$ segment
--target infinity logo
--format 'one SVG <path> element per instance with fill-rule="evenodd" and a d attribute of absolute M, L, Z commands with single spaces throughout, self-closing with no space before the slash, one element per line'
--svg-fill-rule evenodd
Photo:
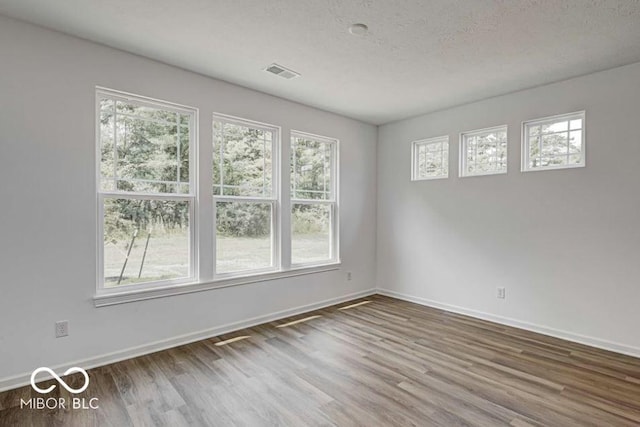
<path fill-rule="evenodd" d="M 37 386 L 35 382 L 35 379 L 38 373 L 42 372 L 46 372 L 56 379 L 60 385 L 64 387 L 69 392 L 73 394 L 79 394 L 86 390 L 89 385 L 89 378 L 87 373 L 84 369 L 77 367 L 72 367 L 65 371 L 63 375 L 64 376 L 77 372 L 81 373 L 84 377 L 85 381 L 83 386 L 78 389 L 71 388 L 64 380 L 48 367 L 40 367 L 33 371 L 31 378 L 31 384 L 33 389 L 40 393 L 45 394 L 50 392 L 55 389 L 56 385 L 52 385 L 46 389 L 42 389 Z"/>

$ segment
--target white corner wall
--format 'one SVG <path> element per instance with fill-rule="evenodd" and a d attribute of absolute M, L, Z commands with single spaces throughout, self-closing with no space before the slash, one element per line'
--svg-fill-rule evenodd
<path fill-rule="evenodd" d="M 378 192 L 377 283 L 382 292 L 424 304 L 460 312 L 618 351 L 640 356 L 640 134 L 638 127 L 640 116 L 640 63 L 381 126 L 378 141 Z M 586 109 L 586 168 L 526 173 L 520 173 L 521 122 L 525 120 Z M 508 175 L 458 178 L 459 132 L 503 124 L 508 124 Z M 450 136 L 450 175 L 449 179 L 410 182 L 410 141 L 442 135 Z M 496 289 L 499 285 L 506 287 L 506 300 L 496 299 Z"/>
<path fill-rule="evenodd" d="M 0 389 L 25 383 L 33 370 L 39 366 L 62 367 L 78 361 L 86 367 L 199 338 L 369 293 L 375 288 L 376 127 L 195 74 L 140 57 L 0 16 L 0 331 Z M 97 85 L 200 108 L 201 161 L 206 163 L 211 139 L 210 117 L 214 111 L 282 126 L 284 144 L 291 128 L 340 139 L 341 172 L 341 240 L 342 266 L 340 270 L 100 308 L 94 308 L 97 239 L 96 226 L 94 102 Z M 70 320 L 70 337 L 54 339 L 54 321 Z M 345 271 L 353 271 L 353 280 L 347 281 Z"/>

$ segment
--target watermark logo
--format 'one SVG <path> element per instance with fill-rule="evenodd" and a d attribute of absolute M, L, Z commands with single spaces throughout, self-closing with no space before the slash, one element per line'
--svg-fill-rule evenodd
<path fill-rule="evenodd" d="M 33 371 L 30 380 L 32 388 L 42 394 L 47 394 L 56 388 L 56 384 L 52 385 L 46 389 L 42 389 L 37 386 L 35 379 L 38 373 L 42 372 L 46 372 L 57 380 L 59 384 L 72 394 L 77 394 L 81 393 L 87 389 L 89 385 L 89 378 L 87 373 L 84 369 L 77 367 L 73 367 L 64 372 L 63 376 L 78 372 L 82 374 L 84 378 L 84 384 L 80 389 L 75 389 L 69 386 L 64 380 L 48 367 L 40 367 Z"/>
<path fill-rule="evenodd" d="M 73 397 L 69 399 L 62 397 L 55 398 L 55 397 L 36 397 L 26 400 L 20 399 L 20 407 L 32 409 L 46 409 L 50 410 L 61 409 L 98 409 L 98 398 Z M 83 392 L 89 387 L 89 377 L 87 373 L 84 369 L 77 367 L 70 368 L 62 374 L 63 377 L 75 373 L 80 373 L 84 378 L 84 384 L 79 388 L 74 388 L 70 386 L 59 376 L 51 369 L 47 367 L 41 367 L 34 370 L 30 378 L 30 382 L 33 389 L 41 394 L 47 394 L 54 390 L 57 386 L 55 383 L 47 388 L 40 388 L 36 383 L 36 376 L 40 373 L 45 372 L 55 379 L 58 383 L 62 387 L 72 394 L 78 394 Z"/>

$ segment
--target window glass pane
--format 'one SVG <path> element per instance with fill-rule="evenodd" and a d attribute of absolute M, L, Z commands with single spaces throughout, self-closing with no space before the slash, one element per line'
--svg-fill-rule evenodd
<path fill-rule="evenodd" d="M 574 131 L 570 132 L 569 147 L 569 152 L 572 153 L 580 153 L 582 150 L 582 131 L 580 130 L 578 131 Z"/>
<path fill-rule="evenodd" d="M 127 102 L 119 100 L 116 103 L 116 113 L 141 120 L 154 121 L 158 123 L 162 123 L 176 125 L 178 122 L 178 118 L 179 114 L 169 110 L 165 110 L 157 107 L 144 105 L 133 102 Z"/>
<path fill-rule="evenodd" d="M 557 134 L 543 135 L 542 138 L 542 155 L 550 155 L 567 154 L 567 143 L 568 145 L 567 133 L 561 133 Z"/>
<path fill-rule="evenodd" d="M 570 123 L 570 129 L 573 130 L 581 129 L 582 127 L 582 119 L 578 119 L 574 120 L 571 120 Z"/>
<path fill-rule="evenodd" d="M 180 152 L 179 153 L 179 180 L 182 184 L 179 187 L 178 193 L 188 193 L 189 189 L 190 171 L 189 172 L 190 148 L 190 132 L 189 127 L 183 126 L 178 127 L 179 133 L 179 142 L 180 140 L 179 148 Z"/>
<path fill-rule="evenodd" d="M 568 156 L 568 164 L 573 165 L 580 164 L 582 161 L 582 154 L 573 154 Z"/>
<path fill-rule="evenodd" d="M 539 141 L 540 143 L 540 138 L 536 136 L 537 137 L 531 137 L 528 139 L 529 149 L 529 167 L 532 168 L 540 166 L 540 146 Z"/>
<path fill-rule="evenodd" d="M 498 173 L 506 172 L 507 168 L 507 130 L 500 130 L 490 131 L 463 136 L 464 148 L 466 151 L 466 162 L 464 171 L 464 175 L 468 175 Z"/>
<path fill-rule="evenodd" d="M 213 180 L 212 178 L 213 186 L 213 195 L 221 195 L 222 187 L 222 175 L 221 175 L 224 150 L 222 129 L 224 123 L 215 121 L 213 123 Z"/>
<path fill-rule="evenodd" d="M 107 191 L 111 191 L 115 190 L 115 157 L 114 146 L 115 142 L 114 135 L 114 125 L 113 100 L 102 100 L 101 107 L 100 121 L 99 125 L 101 157 L 100 167 L 101 175 L 101 190 Z"/>
<path fill-rule="evenodd" d="M 291 164 L 292 198 L 303 199 L 319 199 L 328 200 L 332 198 L 332 161 L 334 144 L 328 142 L 320 141 L 297 137 L 292 137 L 292 160 Z"/>
<path fill-rule="evenodd" d="M 183 126 L 190 126 L 190 116 L 187 114 L 180 114 L 179 117 L 180 117 L 180 121 L 179 124 Z"/>
<path fill-rule="evenodd" d="M 425 145 L 421 144 L 422 145 L 418 145 L 418 177 L 425 177 L 427 173 L 427 165 L 426 158 Z"/>
<path fill-rule="evenodd" d="M 292 264 L 299 264 L 326 261 L 332 259 L 331 248 L 331 206 L 324 204 L 293 204 L 292 215 L 292 245 L 291 249 L 292 255 Z"/>
<path fill-rule="evenodd" d="M 177 135 L 177 126 L 159 124 L 155 122 L 117 116 L 116 131 L 118 168 L 118 190 L 169 193 L 177 192 L 175 186 L 178 180 Z"/>
<path fill-rule="evenodd" d="M 568 129 L 568 121 L 564 120 L 566 121 L 561 121 L 549 124 L 542 124 L 541 129 L 543 134 L 547 133 L 562 132 L 566 132 Z"/>
<path fill-rule="evenodd" d="M 100 104 L 100 117 L 101 169 L 103 180 L 101 189 L 134 192 L 159 193 L 189 193 L 189 148 L 191 115 L 178 113 L 158 107 L 142 106 L 132 103 L 103 99 Z"/>
<path fill-rule="evenodd" d="M 214 150 L 213 173 L 214 195 L 237 196 L 272 197 L 272 158 L 273 132 L 269 131 L 231 123 L 214 122 Z"/>
<path fill-rule="evenodd" d="M 189 277 L 190 246 L 189 241 L 189 201 L 171 201 L 106 198 L 104 204 L 104 286 L 107 287 Z"/>
<path fill-rule="evenodd" d="M 567 154 L 551 154 L 546 156 L 542 156 L 547 160 L 545 166 L 559 166 L 566 165 L 568 159 Z"/>
<path fill-rule="evenodd" d="M 231 202 L 216 202 L 216 273 L 219 274 L 268 268 L 273 266 L 272 258 L 272 207 L 271 203 Z"/>

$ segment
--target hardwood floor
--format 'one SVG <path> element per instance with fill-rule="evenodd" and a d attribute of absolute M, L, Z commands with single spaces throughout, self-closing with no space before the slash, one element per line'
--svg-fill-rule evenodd
<path fill-rule="evenodd" d="M 353 303 L 344 304 L 91 370 L 89 387 L 80 397 L 99 397 L 99 410 L 50 410 L 20 409 L 20 399 L 41 396 L 28 386 L 0 394 L 0 425 L 157 426 L 203 425 L 212 426 L 242 425 L 251 426 L 361 425 L 366 426 L 450 426 L 461 425 L 486 426 L 640 426 L 640 360 L 549 337 L 376 295 Z M 58 386 L 48 397 L 71 397 Z M 69 383 L 82 383 L 77 375 Z M 52 380 L 41 385 L 58 384 Z"/>

